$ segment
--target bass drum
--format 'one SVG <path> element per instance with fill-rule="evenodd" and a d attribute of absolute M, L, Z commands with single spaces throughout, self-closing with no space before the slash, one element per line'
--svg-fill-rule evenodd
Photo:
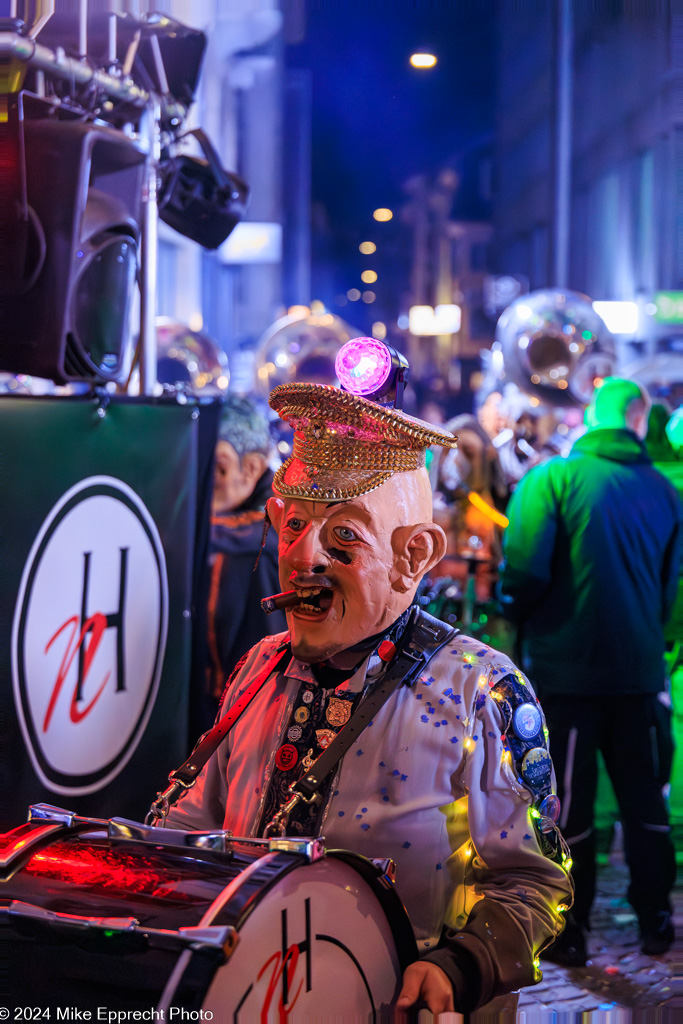
<path fill-rule="evenodd" d="M 71 1007 L 105 1015 L 89 1019 L 121 1020 L 120 1011 L 158 1011 L 143 1019 L 241 1021 L 352 1019 L 370 1021 L 382 1018 L 397 996 L 404 967 L 417 956 L 411 926 L 393 886 L 390 862 L 375 862 L 345 851 L 327 851 L 318 840 L 253 840 L 234 838 L 225 833 L 184 833 L 116 819 L 109 821 L 85 819 L 45 804 L 31 808 L 29 822 L 0 837 L 0 863 L 4 866 L 0 910 L 8 940 L 10 993 L 16 1006 L 40 1009 Z"/>

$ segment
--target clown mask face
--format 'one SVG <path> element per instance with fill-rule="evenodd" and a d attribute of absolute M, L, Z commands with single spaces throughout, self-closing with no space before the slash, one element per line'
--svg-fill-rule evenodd
<path fill-rule="evenodd" d="M 216 445 L 215 456 L 214 482 L 212 500 L 212 513 L 215 515 L 231 511 L 237 508 L 251 496 L 259 479 L 266 469 L 268 464 L 266 457 L 259 452 L 248 452 L 240 458 L 232 444 L 221 438 Z"/>
<path fill-rule="evenodd" d="M 316 664 L 387 628 L 409 606 L 420 578 L 445 554 L 445 538 L 440 528 L 431 522 L 431 491 L 425 470 L 396 474 L 374 491 L 350 500 L 328 503 L 291 498 L 270 500 L 267 513 L 279 533 L 279 572 L 282 589 L 299 589 L 305 600 L 287 613 L 293 652 L 299 660 Z"/>

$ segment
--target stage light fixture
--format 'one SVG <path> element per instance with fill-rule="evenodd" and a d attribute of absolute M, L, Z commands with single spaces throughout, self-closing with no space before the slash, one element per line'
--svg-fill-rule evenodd
<path fill-rule="evenodd" d="M 394 348 L 373 338 L 359 337 L 349 341 L 339 350 L 335 362 L 335 372 L 343 390 L 400 410 L 402 406 L 404 389 L 409 377 L 409 365 L 405 357 Z"/>
<path fill-rule="evenodd" d="M 128 80 L 147 92 L 163 98 L 160 114 L 163 130 L 176 133 L 182 116 L 177 106 L 188 109 L 195 99 L 207 44 L 207 33 L 183 24 L 164 14 L 152 12 L 135 16 L 129 13 L 93 9 L 121 7 L 120 3 L 103 3 L 99 0 L 85 5 L 58 0 L 57 9 L 46 21 L 37 38 L 39 44 L 77 59 L 82 59 L 81 15 L 78 8 L 89 7 L 86 23 L 87 60 L 97 68 L 110 68 L 112 64 L 121 69 Z M 119 126 L 127 121 L 126 106 L 115 101 L 97 113 Z"/>
<path fill-rule="evenodd" d="M 237 174 L 226 170 L 208 137 L 200 128 L 187 133 L 199 142 L 206 159 L 184 155 L 172 155 L 169 150 L 162 153 L 160 170 L 159 213 L 160 219 L 184 236 L 211 250 L 218 248 L 230 234 L 245 213 L 249 197 L 249 187 Z"/>

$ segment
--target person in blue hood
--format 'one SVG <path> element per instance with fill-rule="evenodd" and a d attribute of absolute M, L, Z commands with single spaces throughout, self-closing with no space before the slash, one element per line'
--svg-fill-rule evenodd
<path fill-rule="evenodd" d="M 664 953 L 674 942 L 670 897 L 677 869 L 664 790 L 670 773 L 673 749 L 670 704 L 665 673 L 665 626 L 675 599 L 678 580 L 680 505 L 674 486 L 653 466 L 644 443 L 651 400 L 638 383 L 610 377 L 595 392 L 586 413 L 587 432 L 574 443 L 568 458 L 556 457 L 530 471 L 515 491 L 507 511 L 510 522 L 503 539 L 504 562 L 500 587 L 506 616 L 517 625 L 522 667 L 536 688 L 546 714 L 562 809 L 560 824 L 572 852 L 576 894 L 573 915 L 561 937 L 544 957 L 567 965 L 584 965 L 588 954 L 586 938 L 594 895 L 596 842 L 594 815 L 600 750 L 619 806 L 630 878 L 628 898 L 639 920 L 642 951 L 650 956 Z"/>
<path fill-rule="evenodd" d="M 261 606 L 261 599 L 279 590 L 277 538 L 271 530 L 263 543 L 266 501 L 272 497 L 273 472 L 269 466 L 275 448 L 266 416 L 248 397 L 227 396 L 222 410 L 216 452 L 211 516 L 210 565 L 211 576 L 208 606 L 208 643 L 210 662 L 208 688 L 211 703 L 209 725 L 215 714 L 226 680 L 242 656 L 262 637 L 286 629 L 285 612 L 277 611 L 267 616 Z"/>

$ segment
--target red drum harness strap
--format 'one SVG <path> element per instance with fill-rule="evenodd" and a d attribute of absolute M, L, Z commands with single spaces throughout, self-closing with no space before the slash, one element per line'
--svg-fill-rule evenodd
<path fill-rule="evenodd" d="M 192 787 L 203 767 L 236 723 L 246 708 L 273 673 L 287 657 L 292 655 L 288 641 L 278 647 L 275 654 L 266 664 L 262 671 L 244 691 L 224 716 L 209 730 L 201 736 L 189 758 L 178 768 L 169 774 L 170 787 L 158 794 L 145 819 L 145 824 L 152 825 L 158 821 L 164 823 L 169 810 L 183 792 Z"/>

